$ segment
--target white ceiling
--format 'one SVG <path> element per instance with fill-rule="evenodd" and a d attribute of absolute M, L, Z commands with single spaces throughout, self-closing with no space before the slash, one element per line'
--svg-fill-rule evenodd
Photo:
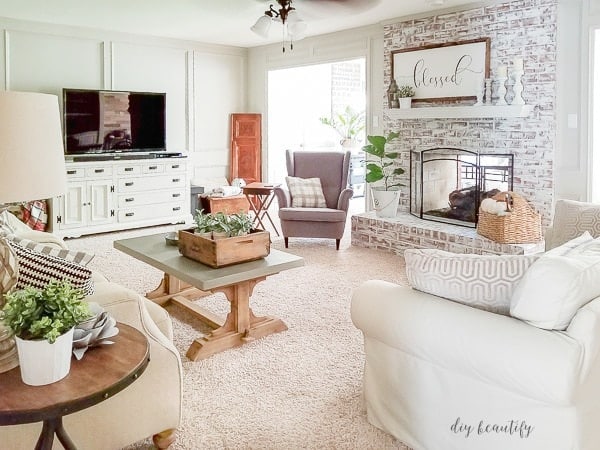
<path fill-rule="evenodd" d="M 256 35 L 249 29 L 271 4 L 279 8 L 274 0 L 51 0 L 0 0 L 0 16 L 10 18 L 56 24 L 80 26 L 107 30 L 190 40 L 210 43 L 249 47 L 281 41 L 281 27 L 273 24 L 269 40 L 264 40 Z M 307 36 L 329 33 L 355 27 L 375 24 L 387 20 L 481 1 L 475 0 L 293 0 L 293 5 L 299 14 L 308 24 Z"/>

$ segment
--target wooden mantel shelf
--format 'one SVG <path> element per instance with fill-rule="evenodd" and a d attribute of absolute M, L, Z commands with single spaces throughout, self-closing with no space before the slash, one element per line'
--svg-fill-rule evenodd
<path fill-rule="evenodd" d="M 430 118 L 505 118 L 528 117 L 534 108 L 534 105 L 506 105 L 502 106 L 488 105 L 480 106 L 437 106 L 415 107 L 407 109 L 385 109 L 384 112 L 390 119 L 407 119 Z"/>

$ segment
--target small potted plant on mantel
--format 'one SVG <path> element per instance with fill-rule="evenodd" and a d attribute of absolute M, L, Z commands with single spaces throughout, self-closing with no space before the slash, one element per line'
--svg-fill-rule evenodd
<path fill-rule="evenodd" d="M 369 155 L 371 155 L 376 158 L 366 160 L 366 174 L 365 181 L 371 185 L 371 192 L 373 199 L 374 208 L 378 217 L 395 217 L 400 199 L 400 187 L 405 186 L 397 180 L 397 177 L 405 173 L 404 169 L 395 166 L 395 160 L 399 157 L 399 152 L 390 152 L 386 151 L 386 144 L 399 137 L 399 133 L 394 132 L 390 132 L 387 137 L 383 136 L 367 136 L 368 145 L 364 146 L 362 150 Z M 383 183 L 378 185 L 371 184 L 381 182 Z"/>
<path fill-rule="evenodd" d="M 69 373 L 73 342 L 73 331 L 75 326 L 92 316 L 83 291 L 72 286 L 71 282 L 53 280 L 42 289 L 27 287 L 4 295 L 5 303 L 0 313 L 0 317 L 15 336 L 22 378 L 24 383 L 35 386 L 49 384 L 60 380 Z"/>
<path fill-rule="evenodd" d="M 413 87 L 409 85 L 403 85 L 398 88 L 397 94 L 399 102 L 399 107 L 402 109 L 411 109 L 412 98 L 415 94 L 415 91 Z"/>

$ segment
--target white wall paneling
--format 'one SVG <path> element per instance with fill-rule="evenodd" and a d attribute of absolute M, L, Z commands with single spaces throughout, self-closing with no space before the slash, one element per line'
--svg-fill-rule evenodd
<path fill-rule="evenodd" d="M 188 108 L 187 95 L 187 52 L 185 48 L 175 48 L 144 45 L 118 42 L 113 42 L 112 47 L 112 89 L 121 90 L 156 92 L 165 92 L 167 105 L 167 151 L 185 151 L 189 150 L 187 127 Z"/>

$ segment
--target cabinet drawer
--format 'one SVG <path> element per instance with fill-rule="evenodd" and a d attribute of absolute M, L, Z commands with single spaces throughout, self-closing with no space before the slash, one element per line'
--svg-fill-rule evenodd
<path fill-rule="evenodd" d="M 156 204 L 149 206 L 143 206 L 120 209 L 117 214 L 119 222 L 131 222 L 143 220 L 154 219 L 171 217 L 181 215 L 187 211 L 185 202 L 170 203 Z M 187 207 L 189 210 L 189 205 Z"/>
<path fill-rule="evenodd" d="M 139 165 L 132 165 L 134 164 L 130 165 L 118 166 L 116 169 L 118 175 L 140 175 L 141 173 L 141 166 Z"/>
<path fill-rule="evenodd" d="M 167 173 L 180 172 L 185 172 L 186 170 L 186 166 L 184 163 L 180 162 L 170 162 L 165 164 L 165 172 Z"/>
<path fill-rule="evenodd" d="M 150 177 L 134 177 L 126 179 L 118 179 L 118 192 L 121 193 L 146 191 L 179 188 L 186 188 L 186 181 L 185 174 L 174 174 L 172 175 L 166 175 Z"/>
<path fill-rule="evenodd" d="M 142 173 L 145 174 L 160 173 L 164 173 L 165 169 L 165 167 L 163 163 L 147 163 L 142 166 Z"/>
<path fill-rule="evenodd" d="M 89 167 L 85 169 L 85 174 L 86 178 L 101 177 L 112 176 L 112 167 Z"/>
<path fill-rule="evenodd" d="M 118 195 L 118 208 L 124 208 L 151 204 L 172 202 L 177 203 L 181 202 L 184 198 L 185 192 L 182 190 L 175 191 L 163 191 L 139 192 L 126 195 Z"/>
<path fill-rule="evenodd" d="M 67 179 L 75 179 L 84 178 L 85 174 L 85 169 L 83 168 L 68 168 L 67 167 L 66 172 Z"/>

